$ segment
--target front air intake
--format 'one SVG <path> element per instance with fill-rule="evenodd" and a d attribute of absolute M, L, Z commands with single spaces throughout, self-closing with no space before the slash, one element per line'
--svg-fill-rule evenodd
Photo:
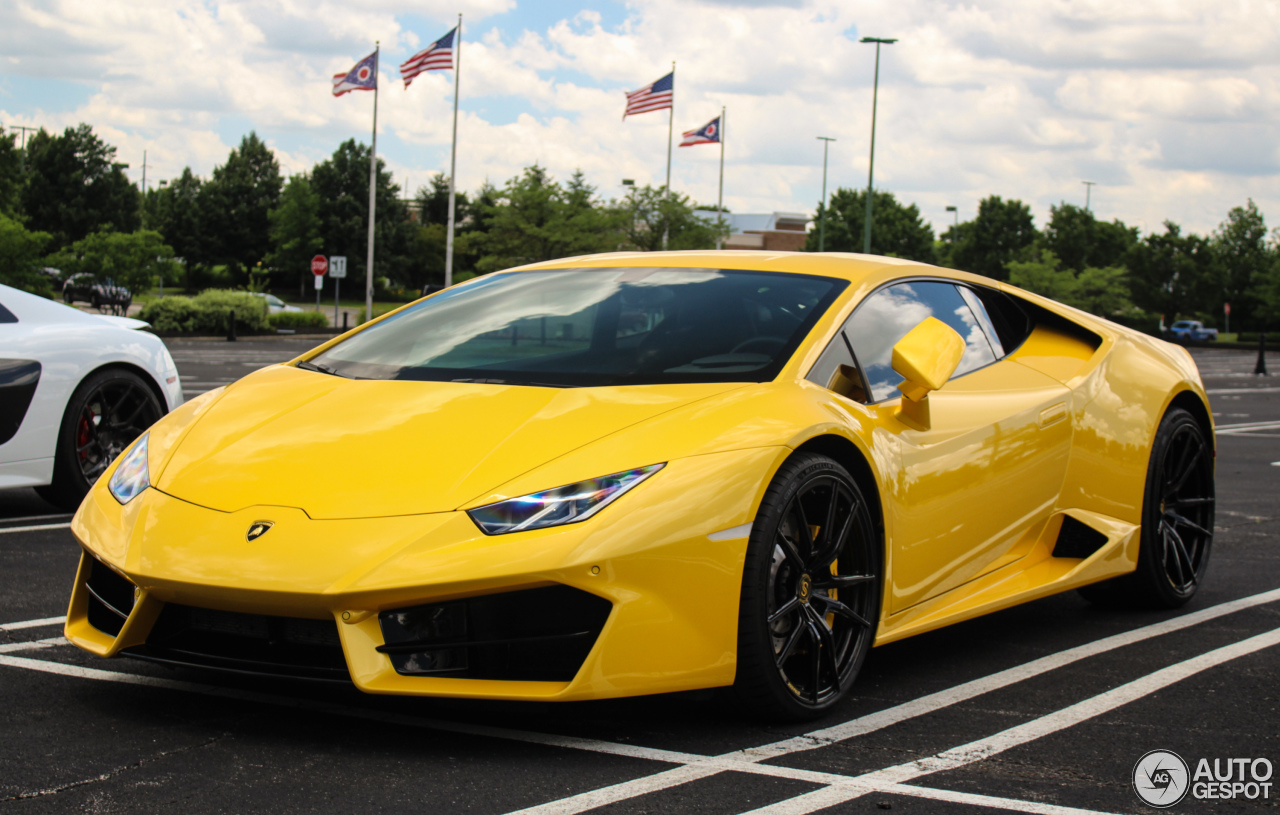
<path fill-rule="evenodd" d="M 144 645 L 124 650 L 126 655 L 163 663 L 186 665 L 241 673 L 348 682 L 350 678 L 335 621 L 282 617 L 215 610 L 169 603 L 165 605 Z"/>
<path fill-rule="evenodd" d="M 409 676 L 444 676 L 457 678 L 570 682 L 577 673 L 604 626 L 613 605 L 606 599 L 566 586 L 558 585 L 385 611 L 379 617 L 385 644 L 376 649 L 388 655 L 397 673 Z"/>
<path fill-rule="evenodd" d="M 112 570 L 96 559 L 89 558 L 90 572 L 86 585 L 89 596 L 87 607 L 87 618 L 91 626 L 101 632 L 114 637 L 118 636 L 127 618 L 132 611 L 136 597 L 134 585 L 127 579 Z"/>

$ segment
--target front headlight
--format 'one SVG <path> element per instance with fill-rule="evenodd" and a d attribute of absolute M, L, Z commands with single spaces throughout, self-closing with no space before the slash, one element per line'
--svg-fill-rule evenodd
<path fill-rule="evenodd" d="M 148 447 L 149 433 L 145 433 L 124 457 L 116 468 L 109 482 L 109 488 L 112 494 L 122 505 L 126 504 L 149 486 Z"/>
<path fill-rule="evenodd" d="M 515 498 L 469 510 L 468 514 L 484 533 L 492 535 L 550 527 L 584 521 L 662 468 L 665 464 L 655 464 Z"/>

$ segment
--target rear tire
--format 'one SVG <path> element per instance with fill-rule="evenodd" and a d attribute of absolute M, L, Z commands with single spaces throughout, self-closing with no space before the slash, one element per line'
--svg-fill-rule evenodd
<path fill-rule="evenodd" d="M 164 407 L 146 382 L 139 376 L 127 370 L 112 368 L 93 373 L 80 383 L 68 401 L 58 433 L 52 483 L 36 489 L 43 499 L 64 509 L 75 510 L 101 474 L 121 452 L 165 413 Z"/>
<path fill-rule="evenodd" d="M 881 544 L 870 506 L 856 482 L 840 464 L 824 456 L 804 453 L 793 456 L 778 470 L 762 502 L 748 542 L 740 602 L 737 671 L 734 688 L 739 698 L 754 711 L 774 720 L 801 721 L 820 717 L 846 696 L 858 673 L 876 633 L 881 592 Z"/>
<path fill-rule="evenodd" d="M 1086 600 L 1104 606 L 1131 606 L 1168 609 L 1182 606 L 1194 596 L 1207 572 L 1213 540 L 1215 505 L 1213 449 L 1200 425 L 1190 413 L 1180 408 L 1172 408 L 1162 419 L 1153 444 L 1144 492 L 1141 539 L 1137 567 L 1132 574 L 1082 588 L 1079 592 Z"/>

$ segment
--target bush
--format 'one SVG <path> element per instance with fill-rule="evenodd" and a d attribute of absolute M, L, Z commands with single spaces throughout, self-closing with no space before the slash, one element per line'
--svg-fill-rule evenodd
<path fill-rule="evenodd" d="M 312 328 L 327 329 L 329 325 L 329 319 L 326 314 L 314 311 L 305 311 L 301 312 L 284 312 L 268 315 L 268 325 L 273 329 L 308 329 Z"/>
<path fill-rule="evenodd" d="M 1258 332 L 1241 332 L 1236 336 L 1236 341 L 1240 343 L 1255 344 L 1259 342 L 1260 336 Z M 1280 332 L 1267 332 L 1267 346 L 1280 345 Z"/>
<path fill-rule="evenodd" d="M 399 308 L 404 304 L 374 304 L 372 311 L 372 317 L 375 319 L 389 312 Z M 365 311 L 362 309 L 355 314 L 355 325 L 360 325 L 366 322 L 365 317 Z"/>
<path fill-rule="evenodd" d="M 230 311 L 235 310 L 237 326 L 250 331 L 262 331 L 267 329 L 267 304 L 264 298 L 256 297 L 247 292 L 221 289 L 210 289 L 202 292 L 191 300 L 202 315 L 202 324 L 199 328 L 214 333 L 226 330 L 227 315 Z"/>
<path fill-rule="evenodd" d="M 199 322 L 198 311 L 191 298 L 176 296 L 157 299 L 144 305 L 138 314 L 139 318 L 151 324 L 155 331 L 168 333 L 194 333 Z"/>
<path fill-rule="evenodd" d="M 266 302 L 245 292 L 212 289 L 202 292 L 194 298 L 174 296 L 157 299 L 142 308 L 139 318 L 150 323 L 156 331 L 168 333 L 221 334 L 226 332 L 229 311 L 235 310 L 237 329 L 252 332 L 261 332 L 268 329 Z"/>
<path fill-rule="evenodd" d="M 1160 328 L 1160 319 L 1158 315 L 1145 313 L 1137 310 L 1133 310 L 1120 314 L 1112 315 L 1108 317 L 1111 321 L 1131 329 L 1159 338 L 1162 334 Z"/>

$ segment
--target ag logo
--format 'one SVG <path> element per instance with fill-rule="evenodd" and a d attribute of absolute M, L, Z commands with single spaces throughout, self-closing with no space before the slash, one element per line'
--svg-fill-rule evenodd
<path fill-rule="evenodd" d="M 1135 765 L 1132 776 L 1132 782 L 1135 792 L 1144 803 L 1157 808 L 1166 808 L 1179 803 L 1187 794 L 1190 784 L 1188 765 L 1175 753 L 1165 750 L 1157 750 L 1146 753 Z"/>
<path fill-rule="evenodd" d="M 270 521 L 255 521 L 250 527 L 246 534 L 246 540 L 251 542 L 261 537 L 275 525 Z"/>

